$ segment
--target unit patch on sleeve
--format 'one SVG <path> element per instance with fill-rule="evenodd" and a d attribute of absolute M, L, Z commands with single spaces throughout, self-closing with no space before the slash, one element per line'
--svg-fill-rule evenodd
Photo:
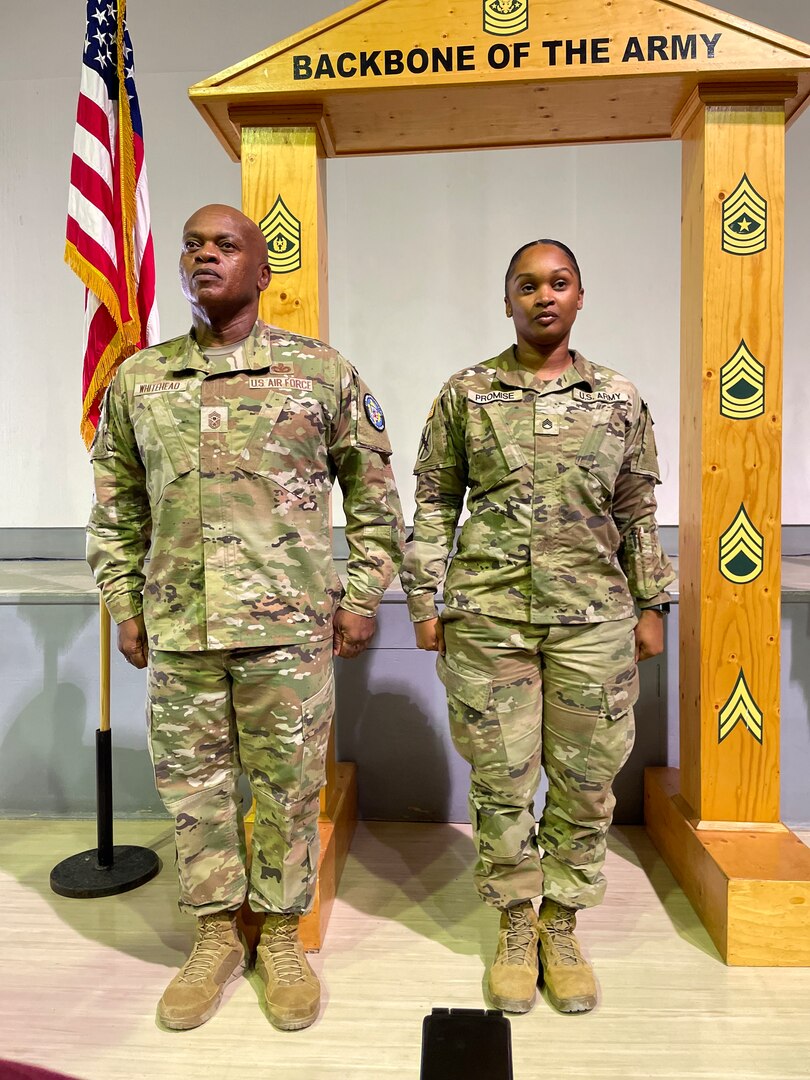
<path fill-rule="evenodd" d="M 363 399 L 363 405 L 366 416 L 374 429 L 380 432 L 384 431 L 386 426 L 383 412 L 381 407 L 372 394 L 366 393 Z"/>

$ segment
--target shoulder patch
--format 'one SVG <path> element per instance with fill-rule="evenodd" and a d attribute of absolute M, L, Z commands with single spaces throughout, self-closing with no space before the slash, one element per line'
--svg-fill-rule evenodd
<path fill-rule="evenodd" d="M 382 409 L 375 397 L 371 393 L 366 393 L 363 398 L 363 405 L 366 416 L 372 426 L 376 431 L 380 432 L 384 431 L 386 426 L 385 419 Z"/>

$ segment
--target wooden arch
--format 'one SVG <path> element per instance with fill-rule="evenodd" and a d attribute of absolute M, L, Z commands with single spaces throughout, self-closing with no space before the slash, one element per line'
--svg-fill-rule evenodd
<path fill-rule="evenodd" d="M 243 207 L 267 235 L 275 280 L 263 298 L 262 317 L 294 331 L 327 336 L 325 157 L 678 138 L 683 144 L 680 634 L 681 768 L 648 770 L 645 795 L 647 828 L 729 964 L 810 965 L 810 851 L 780 822 L 779 731 L 780 536 L 785 128 L 810 101 L 810 46 L 692 0 L 364 0 L 192 87 L 189 94 L 231 157 L 242 161 Z M 327 861 L 321 875 L 321 909 L 309 926 L 308 943 L 317 948 L 351 830 L 352 772 L 332 761 L 322 819 Z"/>

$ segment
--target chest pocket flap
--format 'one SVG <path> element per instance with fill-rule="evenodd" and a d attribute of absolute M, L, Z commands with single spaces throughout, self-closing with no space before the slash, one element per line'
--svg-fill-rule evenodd
<path fill-rule="evenodd" d="M 193 465 L 177 427 L 173 413 L 163 395 L 156 394 L 147 398 L 140 414 L 140 423 L 136 422 L 136 430 L 141 456 L 145 466 L 147 490 L 152 504 L 159 501 L 169 484 L 192 470 Z"/>
<path fill-rule="evenodd" d="M 485 405 L 470 404 L 468 408 L 467 443 L 469 478 L 485 490 L 490 490 L 499 484 L 508 475 L 526 464 L 526 459 L 503 414 L 503 406 L 498 402 Z"/>

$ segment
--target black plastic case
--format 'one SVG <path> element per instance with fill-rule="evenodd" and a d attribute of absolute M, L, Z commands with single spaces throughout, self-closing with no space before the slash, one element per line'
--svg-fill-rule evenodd
<path fill-rule="evenodd" d="M 423 1021 L 422 1052 L 420 1080 L 513 1080 L 510 1021 L 499 1010 L 435 1009 Z"/>

